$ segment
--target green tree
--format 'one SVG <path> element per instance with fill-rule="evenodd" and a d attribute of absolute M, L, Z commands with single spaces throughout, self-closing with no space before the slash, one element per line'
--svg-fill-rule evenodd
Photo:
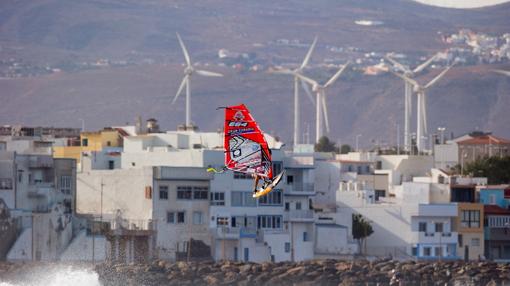
<path fill-rule="evenodd" d="M 326 136 L 322 136 L 319 140 L 319 142 L 315 144 L 314 149 L 317 152 L 333 152 L 338 153 L 339 151 L 339 149 L 334 142 L 330 141 L 330 139 Z"/>
<path fill-rule="evenodd" d="M 352 232 L 353 238 L 357 240 L 358 242 L 359 248 L 361 253 L 362 248 L 363 244 L 365 247 L 365 253 L 366 251 L 366 238 L 372 234 L 373 233 L 373 229 L 369 221 L 368 221 L 360 214 L 353 214 L 352 217 Z"/>
<path fill-rule="evenodd" d="M 350 145 L 346 144 L 342 144 L 340 148 L 340 153 L 342 154 L 346 154 L 352 151 L 352 147 Z"/>
<path fill-rule="evenodd" d="M 462 173 L 477 177 L 488 177 L 488 184 L 505 184 L 510 183 L 510 156 L 503 157 L 494 156 L 488 157 L 481 158 L 477 160 L 466 164 Z"/>

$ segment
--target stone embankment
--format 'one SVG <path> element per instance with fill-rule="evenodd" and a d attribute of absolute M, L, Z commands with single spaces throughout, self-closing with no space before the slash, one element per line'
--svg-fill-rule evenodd
<path fill-rule="evenodd" d="M 103 264 L 95 266 L 102 286 L 159 285 L 297 285 L 400 285 L 506 285 L 510 285 L 510 264 L 499 264 L 491 262 L 464 262 L 460 261 L 440 262 L 418 262 L 410 261 L 402 262 L 390 260 L 362 261 L 316 260 L 307 262 L 291 263 L 245 263 L 225 261 L 220 263 L 210 262 L 195 262 L 189 263 L 183 262 L 171 263 L 159 260 L 149 264 Z"/>

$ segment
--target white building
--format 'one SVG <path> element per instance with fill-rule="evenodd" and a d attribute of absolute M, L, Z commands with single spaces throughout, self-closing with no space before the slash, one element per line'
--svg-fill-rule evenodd
<path fill-rule="evenodd" d="M 72 236 L 72 216 L 75 207 L 76 173 L 75 160 L 69 159 L 54 159 L 51 155 L 52 142 L 44 140 L 39 137 L 27 137 L 5 136 L 0 138 L 0 199 L 4 201 L 11 217 L 19 220 L 19 235 L 7 254 L 7 260 L 54 260 L 62 253 L 67 246 Z"/>

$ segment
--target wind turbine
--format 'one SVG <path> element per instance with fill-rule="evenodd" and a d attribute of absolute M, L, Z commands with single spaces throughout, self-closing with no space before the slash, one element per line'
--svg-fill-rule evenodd
<path fill-rule="evenodd" d="M 408 81 L 404 80 L 405 84 L 404 110 L 404 148 L 407 152 L 411 150 L 411 134 L 410 130 L 411 126 L 412 110 L 412 98 L 413 86 Z M 424 70 L 437 56 L 437 53 L 430 58 L 418 66 L 413 70 L 406 66 L 398 62 L 389 56 L 385 57 L 388 61 L 392 63 L 394 67 L 402 72 L 405 76 L 409 78 L 413 78 L 417 74 Z"/>
<path fill-rule="evenodd" d="M 186 119 L 185 123 L 187 129 L 191 124 L 191 115 L 190 92 L 190 81 L 192 74 L 196 73 L 202 76 L 211 77 L 222 77 L 223 75 L 219 73 L 202 70 L 195 69 L 192 64 L 189 54 L 179 34 L 180 33 L 176 33 L 179 43 L 183 52 L 186 63 L 186 66 L 184 70 L 184 75 L 183 79 L 175 96 L 171 104 L 175 104 L 176 101 L 184 88 L 186 87 Z"/>
<path fill-rule="evenodd" d="M 300 132 L 301 128 L 300 115 L 299 90 L 299 84 L 301 84 L 312 104 L 316 104 L 315 103 L 309 89 L 307 85 L 294 74 L 294 126 L 293 141 L 295 145 L 300 143 Z M 302 70 L 306 67 L 311 57 L 311 55 L 315 47 L 317 40 L 317 35 L 313 41 L 301 65 L 297 68 L 291 71 L 295 73 L 301 74 Z M 274 72 L 275 73 L 289 74 L 290 70 L 286 69 L 282 69 Z"/>
<path fill-rule="evenodd" d="M 490 70 L 493 72 L 508 76 L 510 77 L 510 71 L 503 70 L 497 69 L 492 69 L 494 70 Z"/>
<path fill-rule="evenodd" d="M 325 89 L 332 85 L 345 70 L 350 63 L 348 62 L 340 68 L 325 84 L 321 85 L 316 81 L 299 73 L 292 71 L 288 71 L 286 72 L 292 74 L 311 85 L 312 85 L 312 89 L 316 94 L 316 144 L 323 135 L 322 119 L 326 126 L 326 131 L 329 132 L 330 130 L 326 100 Z"/>
<path fill-rule="evenodd" d="M 417 93 L 417 122 L 416 143 L 418 151 L 423 151 L 423 138 L 421 138 L 427 134 L 427 117 L 426 96 L 425 92 L 438 81 L 452 68 L 454 64 L 452 64 L 445 69 L 435 77 L 431 81 L 425 85 L 421 85 L 416 81 L 404 75 L 394 72 L 393 73 L 404 80 L 412 86 L 413 91 Z"/>

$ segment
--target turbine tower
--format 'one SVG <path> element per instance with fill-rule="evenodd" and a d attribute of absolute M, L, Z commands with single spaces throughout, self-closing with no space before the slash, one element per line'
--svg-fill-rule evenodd
<path fill-rule="evenodd" d="M 325 89 L 332 85 L 345 70 L 350 63 L 348 62 L 340 68 L 324 85 L 321 85 L 316 81 L 299 73 L 292 71 L 288 71 L 288 73 L 292 74 L 311 85 L 312 85 L 312 89 L 316 94 L 316 143 L 318 143 L 320 138 L 323 136 L 323 132 L 322 121 L 324 120 L 326 127 L 326 132 L 330 131 L 327 106 L 326 102 L 326 98 Z"/>
<path fill-rule="evenodd" d="M 211 77 L 222 77 L 223 75 L 219 73 L 202 70 L 195 69 L 192 65 L 190 57 L 188 52 L 179 34 L 180 33 L 176 33 L 179 43 L 183 52 L 186 63 L 186 66 L 184 70 L 184 76 L 182 80 L 178 90 L 172 102 L 173 105 L 178 98 L 185 86 L 186 88 L 186 109 L 185 111 L 186 115 L 186 119 L 185 124 L 187 129 L 191 124 L 191 114 L 190 91 L 190 81 L 192 74 L 196 73 L 202 76 Z"/>
<path fill-rule="evenodd" d="M 412 110 L 412 99 L 413 85 L 408 82 L 409 81 L 404 80 L 405 85 L 404 108 L 404 150 L 409 152 L 411 149 L 411 134 L 410 130 L 411 126 Z M 437 56 L 437 53 L 417 67 L 413 70 L 406 66 L 398 62 L 389 56 L 388 55 L 385 57 L 388 61 L 392 63 L 394 68 L 401 71 L 406 77 L 410 78 L 414 78 L 416 74 L 417 74 L 424 70 Z"/>
<path fill-rule="evenodd" d="M 434 78 L 430 82 L 425 85 L 421 85 L 416 81 L 404 75 L 394 72 L 393 73 L 404 80 L 412 86 L 413 91 L 417 93 L 417 119 L 416 142 L 417 148 L 419 152 L 424 152 L 423 136 L 427 136 L 427 116 L 426 95 L 425 91 L 432 86 L 448 72 L 453 66 L 453 64 L 445 69 Z"/>
<path fill-rule="evenodd" d="M 300 113 L 299 90 L 299 84 L 301 84 L 312 104 L 316 104 L 315 103 L 307 85 L 298 77 L 294 74 L 294 126 L 293 139 L 294 145 L 299 144 L 300 142 L 301 125 L 300 118 Z M 317 41 L 317 37 L 315 37 L 301 65 L 297 68 L 291 71 L 301 74 L 302 70 L 306 67 L 311 57 L 311 55 L 315 47 Z M 274 72 L 275 73 L 289 74 L 289 69 L 281 69 Z"/>

